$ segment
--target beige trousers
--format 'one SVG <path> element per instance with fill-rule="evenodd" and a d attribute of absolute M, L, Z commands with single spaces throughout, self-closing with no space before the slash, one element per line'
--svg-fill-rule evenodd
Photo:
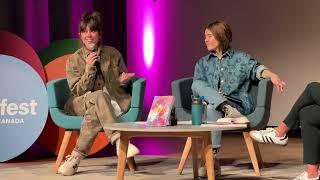
<path fill-rule="evenodd" d="M 111 123 L 115 123 L 116 119 L 113 107 L 111 103 L 111 99 L 108 94 L 104 93 L 101 89 L 96 91 L 87 93 L 84 95 L 75 98 L 71 100 L 68 104 L 70 114 L 77 115 L 81 115 L 85 117 L 82 123 L 80 131 L 80 135 L 78 138 L 76 145 L 75 150 L 86 155 L 90 149 L 98 133 L 102 130 L 104 130 L 105 134 L 110 138 L 112 143 L 121 136 L 116 132 L 111 132 L 110 130 L 104 129 Z M 69 108 L 72 107 L 72 109 Z"/>

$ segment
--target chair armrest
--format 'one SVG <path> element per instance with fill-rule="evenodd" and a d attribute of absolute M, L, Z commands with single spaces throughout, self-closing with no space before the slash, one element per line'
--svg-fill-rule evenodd
<path fill-rule="evenodd" d="M 261 81 L 260 79 L 258 86 L 258 90 L 256 106 L 254 112 L 248 115 L 248 119 L 250 120 L 250 127 L 253 129 L 264 129 L 266 126 L 269 120 L 270 114 L 271 101 L 272 97 L 273 87 L 272 83 L 270 79 L 262 79 Z"/>
<path fill-rule="evenodd" d="M 259 81 L 258 87 L 257 102 L 256 107 L 264 107 L 270 109 L 271 105 L 272 94 L 273 90 L 273 85 L 270 79 L 263 79 Z"/>
<path fill-rule="evenodd" d="M 78 130 L 82 127 L 81 126 L 83 120 L 83 116 L 73 116 L 65 114 L 63 110 L 58 108 L 50 108 L 50 115 L 53 122 L 59 127 L 70 130 Z"/>
<path fill-rule="evenodd" d="M 132 92 L 131 107 L 138 107 L 136 108 L 142 107 L 144 98 L 146 82 L 146 79 L 142 78 L 135 77 L 131 79 L 132 87 Z"/>

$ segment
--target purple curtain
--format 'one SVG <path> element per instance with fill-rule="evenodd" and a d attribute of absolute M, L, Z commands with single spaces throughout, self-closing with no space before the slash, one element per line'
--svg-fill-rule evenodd
<path fill-rule="evenodd" d="M 120 50 L 126 60 L 126 0 L 2 0 L 0 8 L 0 29 L 14 33 L 27 41 L 37 52 L 43 48 L 47 47 L 52 41 L 69 38 L 78 38 L 78 26 L 82 13 L 88 11 L 97 10 L 103 15 L 103 40 L 105 44 L 113 46 Z"/>

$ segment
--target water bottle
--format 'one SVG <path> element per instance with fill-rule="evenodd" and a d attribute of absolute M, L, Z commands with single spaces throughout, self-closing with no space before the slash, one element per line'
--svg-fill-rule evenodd
<path fill-rule="evenodd" d="M 207 104 L 208 104 L 205 99 L 204 96 L 200 96 L 200 98 L 202 102 L 202 124 L 206 124 L 207 122 Z"/>
<path fill-rule="evenodd" d="M 200 98 L 198 97 L 192 97 L 192 105 L 191 109 L 192 121 L 192 125 L 201 125 L 202 117 L 202 102 Z"/>

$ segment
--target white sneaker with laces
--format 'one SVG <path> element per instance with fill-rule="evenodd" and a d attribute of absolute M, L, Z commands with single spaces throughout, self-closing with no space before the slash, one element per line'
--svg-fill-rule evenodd
<path fill-rule="evenodd" d="M 294 180 L 318 180 L 319 178 L 319 174 L 318 177 L 314 178 L 308 178 L 308 175 L 306 171 L 304 171 L 304 172 L 300 174 L 300 175 L 293 179 Z"/>
<path fill-rule="evenodd" d="M 217 122 L 222 123 L 249 123 L 249 121 L 247 117 L 243 115 L 235 108 L 229 105 L 225 105 L 224 107 L 225 117 L 223 118 L 218 119 Z"/>
<path fill-rule="evenodd" d="M 140 153 L 140 150 L 134 145 L 129 142 L 128 147 L 127 154 L 127 158 L 133 157 L 134 156 Z M 117 155 L 119 155 L 120 149 L 120 139 L 121 138 L 117 139 L 115 143 L 116 143 L 116 149 Z"/>
<path fill-rule="evenodd" d="M 243 117 L 243 115 L 235 108 L 230 105 L 226 105 L 224 106 L 225 118 L 236 118 Z"/>
<path fill-rule="evenodd" d="M 64 163 L 59 167 L 58 172 L 65 176 L 70 176 L 75 174 L 77 170 L 80 163 L 80 160 L 84 158 L 85 156 L 79 152 L 75 151 L 72 151 L 71 155 L 66 156 L 66 159 Z"/>
<path fill-rule="evenodd" d="M 277 137 L 276 134 L 276 130 L 273 128 L 268 128 L 265 130 L 258 130 L 250 131 L 250 136 L 255 140 L 258 142 L 263 143 L 268 143 L 281 145 L 283 146 L 287 145 L 288 141 L 288 136 L 286 135 L 283 137 Z"/>

